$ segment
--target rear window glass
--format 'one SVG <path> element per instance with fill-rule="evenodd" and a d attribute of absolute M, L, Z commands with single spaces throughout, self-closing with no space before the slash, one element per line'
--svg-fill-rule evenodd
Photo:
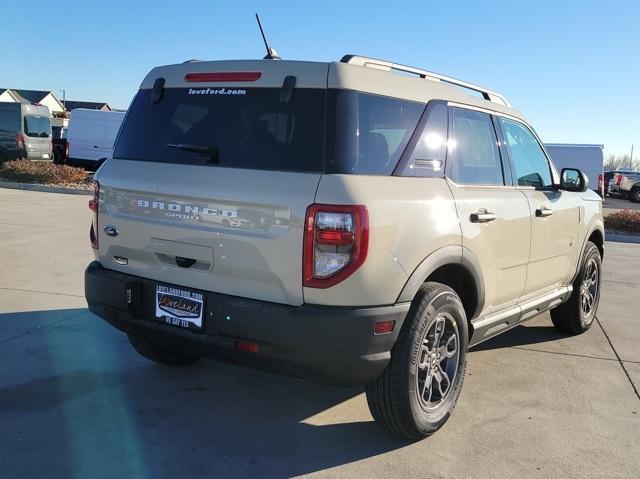
<path fill-rule="evenodd" d="M 291 99 L 285 103 L 281 102 L 281 88 L 260 88 L 232 89 L 222 88 L 166 88 L 159 103 L 151 103 L 152 90 L 140 90 L 132 104 L 116 143 L 114 157 L 126 159 L 161 162 L 196 164 L 251 169 L 308 171 L 324 171 L 325 113 L 326 91 L 317 89 L 296 89 Z"/>
<path fill-rule="evenodd" d="M 329 149 L 327 171 L 333 173 L 390 175 L 395 167 L 417 125 L 426 104 L 347 90 L 336 90 L 331 93 L 330 103 L 331 107 L 329 115 L 330 133 L 329 137 L 333 142 Z"/>
<path fill-rule="evenodd" d="M 29 115 L 24 117 L 24 132 L 26 136 L 32 137 L 47 138 L 50 136 L 50 132 L 51 128 L 49 117 Z"/>

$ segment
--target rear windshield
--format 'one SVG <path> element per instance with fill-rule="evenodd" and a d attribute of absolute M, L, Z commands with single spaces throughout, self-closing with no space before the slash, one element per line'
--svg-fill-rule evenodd
<path fill-rule="evenodd" d="M 418 123 L 425 104 L 348 90 L 296 89 L 289 102 L 281 102 L 281 88 L 226 89 L 198 88 L 173 88 L 164 90 L 161 102 L 153 103 L 151 90 L 140 90 L 133 102 L 116 143 L 114 157 L 135 160 L 271 170 L 285 170 L 355 174 L 388 175 L 392 173 Z"/>
<path fill-rule="evenodd" d="M 48 138 L 51 130 L 50 121 L 48 117 L 40 116 L 29 115 L 24 117 L 24 134 L 30 137 Z"/>
<path fill-rule="evenodd" d="M 322 171 L 324 154 L 325 90 L 299 88 L 288 102 L 281 102 L 281 88 L 230 89 L 222 88 L 173 88 L 164 90 L 160 103 L 152 103 L 152 90 L 140 90 L 133 102 L 117 141 L 114 157 L 126 159 L 162 162 L 197 164 L 239 168 L 277 170 Z"/>

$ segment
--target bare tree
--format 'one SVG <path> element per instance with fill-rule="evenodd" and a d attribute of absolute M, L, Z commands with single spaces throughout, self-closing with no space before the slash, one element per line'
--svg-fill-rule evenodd
<path fill-rule="evenodd" d="M 640 168 L 640 161 L 633 161 L 629 154 L 619 155 L 610 154 L 605 158 L 604 167 L 607 170 L 615 170 L 623 168 L 626 169 L 636 169 Z"/>

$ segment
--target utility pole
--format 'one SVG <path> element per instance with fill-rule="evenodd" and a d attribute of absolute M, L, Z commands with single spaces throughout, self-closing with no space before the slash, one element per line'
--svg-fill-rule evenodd
<path fill-rule="evenodd" d="M 65 112 L 66 110 L 66 90 L 62 89 L 57 91 L 63 92 L 62 93 L 63 97 L 63 105 Z"/>

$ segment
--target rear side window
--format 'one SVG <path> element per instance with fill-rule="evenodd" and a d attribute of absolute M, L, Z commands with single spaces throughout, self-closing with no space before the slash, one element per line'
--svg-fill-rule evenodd
<path fill-rule="evenodd" d="M 421 103 L 347 90 L 336 90 L 331 92 L 329 115 L 329 144 L 327 172 L 334 173 L 381 175 L 390 175 L 395 167 L 417 125 L 425 106 Z"/>
<path fill-rule="evenodd" d="M 498 119 L 502 129 L 511 161 L 514 169 L 518 185 L 523 186 L 533 186 L 539 188 L 547 188 L 552 186 L 552 178 L 549 163 L 538 141 L 529 129 L 520 123 L 500 116 Z"/>
<path fill-rule="evenodd" d="M 17 108 L 10 104 L 9 106 L 0 105 L 0 131 L 8 132 L 17 134 L 20 130 L 20 114 L 19 105 L 16 104 Z"/>
<path fill-rule="evenodd" d="M 152 90 L 140 90 L 133 102 L 118 138 L 114 153 L 116 158 L 157 162 L 180 163 L 269 170 L 322 171 L 324 167 L 325 113 L 325 90 L 313 89 L 297 89 L 287 103 L 280 102 L 280 88 L 229 89 L 225 88 L 172 88 L 164 90 L 160 103 L 151 103 Z"/>
<path fill-rule="evenodd" d="M 494 185 L 503 185 L 504 183 L 500 156 L 497 143 L 497 139 L 490 115 L 486 113 L 458 108 L 453 108 L 453 131 L 450 146 L 452 157 L 450 177 L 459 184 Z"/>
<path fill-rule="evenodd" d="M 47 138 L 50 136 L 50 132 L 51 128 L 49 117 L 29 115 L 24 117 L 24 131 L 26 136 L 31 137 Z"/>

